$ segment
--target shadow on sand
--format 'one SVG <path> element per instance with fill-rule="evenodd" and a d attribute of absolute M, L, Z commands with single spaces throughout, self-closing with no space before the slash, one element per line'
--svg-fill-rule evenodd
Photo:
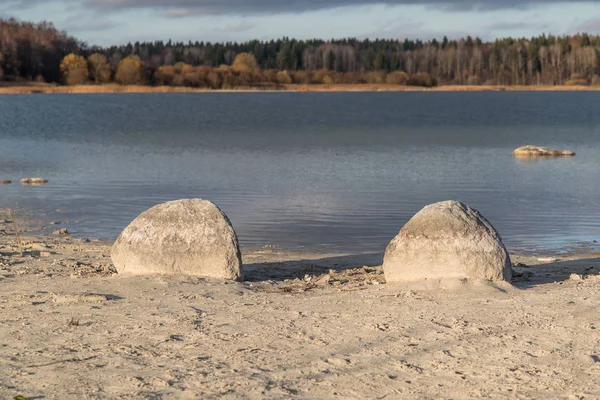
<path fill-rule="evenodd" d="M 249 262 L 244 264 L 245 277 L 245 281 L 249 282 L 274 281 L 284 281 L 290 279 L 302 279 L 307 275 L 316 275 L 328 273 L 331 269 L 337 272 L 368 266 L 370 267 L 381 266 L 383 258 L 383 253 L 372 253 L 355 255 L 318 258 L 312 257 L 305 259 L 294 260 L 290 261 L 272 262 L 267 259 L 263 261 L 259 260 L 250 259 Z"/>
<path fill-rule="evenodd" d="M 320 275 L 325 274 L 332 270 L 339 272 L 360 268 L 364 266 L 371 268 L 382 266 L 383 252 L 366 254 L 318 258 L 314 257 L 285 261 L 256 260 L 252 259 L 244 266 L 247 282 L 276 281 L 281 281 L 297 279 L 302 279 L 307 275 Z M 528 289 L 543 285 L 568 281 L 573 274 L 579 275 L 583 277 L 596 275 L 600 275 L 600 258 L 586 258 L 577 260 L 563 260 L 545 264 L 527 265 L 519 264 L 513 268 L 514 275 L 511 283 L 516 287 L 522 289 Z"/>
<path fill-rule="evenodd" d="M 600 275 L 600 258 L 586 258 L 588 259 L 570 260 L 563 260 L 545 264 L 533 265 L 524 267 L 518 266 L 514 268 L 514 275 L 512 284 L 518 288 L 527 289 L 546 284 L 559 283 L 569 280 L 572 274 L 583 276 Z"/>

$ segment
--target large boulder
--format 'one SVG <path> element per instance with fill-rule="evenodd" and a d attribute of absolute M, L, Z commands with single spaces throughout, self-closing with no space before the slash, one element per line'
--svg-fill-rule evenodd
<path fill-rule="evenodd" d="M 404 282 L 431 279 L 452 278 L 497 281 L 510 281 L 512 272 L 510 257 L 497 231 L 479 212 L 465 204 L 454 201 L 446 201 L 427 206 L 414 216 L 401 230 L 388 246 L 385 253 L 383 268 L 387 282 Z"/>
<path fill-rule="evenodd" d="M 155 206 L 139 215 L 120 235 L 111 250 L 111 258 L 119 274 L 141 275 L 146 274 L 179 274 L 223 279 L 242 280 L 243 274 L 241 257 L 237 236 L 227 216 L 213 203 L 200 199 L 188 199 L 169 202 Z"/>

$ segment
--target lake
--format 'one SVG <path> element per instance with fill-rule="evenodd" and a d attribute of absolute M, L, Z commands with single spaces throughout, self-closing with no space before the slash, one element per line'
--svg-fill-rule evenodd
<path fill-rule="evenodd" d="M 523 92 L 439 93 L 225 93 L 165 94 L 12 95 L 0 97 L 0 179 L 13 179 L 13 185 L 0 185 L 0 206 L 33 209 L 44 221 L 69 221 L 68 230 L 76 236 L 112 239 L 141 212 L 155 204 L 179 198 L 201 197 L 214 202 L 229 215 L 244 248 L 257 248 L 268 245 L 284 249 L 345 252 L 383 251 L 405 222 L 426 204 L 451 199 L 463 201 L 478 209 L 500 232 L 508 248 L 514 251 L 555 250 L 600 238 L 600 92 Z M 525 162 L 512 158 L 511 150 L 527 143 L 577 151 L 577 157 Z M 50 181 L 43 187 L 27 187 L 17 183 L 20 178 L 42 176 Z"/>

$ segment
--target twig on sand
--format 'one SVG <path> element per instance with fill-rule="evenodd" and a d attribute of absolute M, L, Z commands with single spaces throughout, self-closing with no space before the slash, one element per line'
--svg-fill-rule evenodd
<path fill-rule="evenodd" d="M 23 250 L 18 232 L 18 230 L 15 219 L 13 214 L 12 209 L 9 209 L 9 214 L 11 218 L 13 225 L 13 226 L 17 240 L 18 245 L 21 257 L 23 257 Z"/>
<path fill-rule="evenodd" d="M 91 360 L 96 358 L 99 356 L 93 356 L 85 358 L 82 359 L 78 358 L 74 358 L 63 360 L 59 360 L 44 364 L 32 365 L 26 366 L 29 368 L 35 368 L 40 367 L 51 366 L 56 364 L 65 363 L 82 362 Z"/>

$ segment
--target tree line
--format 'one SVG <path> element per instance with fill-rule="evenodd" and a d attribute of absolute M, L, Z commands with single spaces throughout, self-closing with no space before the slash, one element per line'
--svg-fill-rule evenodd
<path fill-rule="evenodd" d="M 230 42 L 225 43 L 154 41 L 107 47 L 89 46 L 46 22 L 36 24 L 12 20 L 0 20 L 0 80 L 17 82 L 24 81 L 54 82 L 65 84 L 106 83 L 183 86 L 213 88 L 256 87 L 273 87 L 292 84 L 381 83 L 424 86 L 447 85 L 600 85 L 600 36 L 585 34 L 566 36 L 543 35 L 531 38 L 508 38 L 485 42 L 478 38 L 448 39 L 424 41 L 416 40 L 298 40 L 286 38 L 268 41 Z"/>

